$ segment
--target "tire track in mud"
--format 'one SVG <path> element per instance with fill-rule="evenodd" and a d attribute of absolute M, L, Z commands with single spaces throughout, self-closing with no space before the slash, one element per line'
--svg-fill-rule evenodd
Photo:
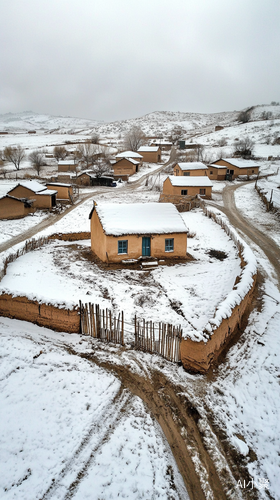
<path fill-rule="evenodd" d="M 225 483 L 222 483 L 213 461 L 204 442 L 202 434 L 199 428 L 199 423 L 202 417 L 194 406 L 187 398 L 183 388 L 175 385 L 163 374 L 157 371 L 150 372 L 150 377 L 139 375 L 129 370 L 127 366 L 116 364 L 112 361 L 100 361 L 95 354 L 79 353 L 65 344 L 65 349 L 70 353 L 86 359 L 111 372 L 121 381 L 122 387 L 128 389 L 134 395 L 139 397 L 144 403 L 149 411 L 155 418 L 159 424 L 168 442 L 182 477 L 191 500 L 226 500 L 230 498 L 238 499 L 236 484 L 232 475 L 224 468 L 222 474 Z M 76 489 L 82 476 L 77 478 L 77 483 L 74 485 Z M 64 500 L 70 499 L 72 494 L 69 490 L 69 496 L 65 496 Z M 224 461 L 226 464 L 226 458 L 221 449 Z M 137 366 L 141 368 L 138 360 Z"/>
<path fill-rule="evenodd" d="M 54 498 L 57 500 L 70 500 L 78 487 L 80 482 L 86 473 L 95 455 L 114 431 L 118 424 L 121 414 L 129 403 L 131 395 L 129 391 L 122 386 L 112 400 L 101 408 L 102 403 L 95 409 L 94 414 L 90 428 L 86 435 L 72 457 L 61 471 L 57 479 L 53 480 L 49 487 L 40 500 L 48 500 Z M 98 413 L 100 413 L 101 424 L 96 423 Z"/>

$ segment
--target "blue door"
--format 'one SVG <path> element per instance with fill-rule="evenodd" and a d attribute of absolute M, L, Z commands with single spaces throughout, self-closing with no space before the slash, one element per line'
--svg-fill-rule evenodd
<path fill-rule="evenodd" d="M 150 237 L 142 237 L 142 256 L 150 256 L 151 254 L 151 248 L 150 241 Z"/>

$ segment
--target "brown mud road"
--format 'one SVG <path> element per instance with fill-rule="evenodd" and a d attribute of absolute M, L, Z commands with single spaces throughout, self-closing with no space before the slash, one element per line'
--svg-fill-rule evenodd
<path fill-rule="evenodd" d="M 231 224 L 237 229 L 241 231 L 255 244 L 260 247 L 274 267 L 278 281 L 278 287 L 280 290 L 280 248 L 269 236 L 250 224 L 250 222 L 243 217 L 236 207 L 234 199 L 234 191 L 246 184 L 254 182 L 255 181 L 249 181 L 239 185 L 227 186 L 223 191 L 223 197 L 224 207 L 217 206 L 219 210 L 223 211 L 228 218 Z"/>

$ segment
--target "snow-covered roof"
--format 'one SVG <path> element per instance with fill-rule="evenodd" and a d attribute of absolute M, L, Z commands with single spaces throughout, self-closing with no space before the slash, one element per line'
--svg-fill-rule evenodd
<path fill-rule="evenodd" d="M 56 190 L 52 190 L 46 189 L 42 191 L 35 193 L 38 195 L 50 195 L 48 196 L 52 195 L 57 194 L 57 191 Z"/>
<path fill-rule="evenodd" d="M 157 152 L 159 148 L 158 146 L 141 146 L 138 150 L 138 152 Z"/>
<path fill-rule="evenodd" d="M 75 164 L 75 160 L 71 159 L 67 160 L 60 160 L 58 161 L 58 165 L 73 165 Z"/>
<path fill-rule="evenodd" d="M 130 151 L 125 151 L 116 155 L 116 158 L 144 158 L 141 155 L 136 152 Z"/>
<path fill-rule="evenodd" d="M 131 204 L 107 204 L 97 205 L 95 209 L 105 232 L 105 234 L 117 236 L 129 234 L 158 234 L 181 233 L 187 232 L 187 228 L 180 214 L 174 205 L 170 203 L 133 203 Z"/>
<path fill-rule="evenodd" d="M 27 188 L 31 190 L 35 193 L 37 193 L 41 191 L 46 189 L 46 186 L 40 183 L 35 180 L 30 180 L 26 181 L 23 181 L 19 182 L 16 186 L 9 191 L 9 192 L 13 191 L 16 187 L 21 186 Z"/>
<path fill-rule="evenodd" d="M 162 139 L 153 139 L 151 142 L 151 144 L 166 145 L 172 145 L 172 142 Z"/>
<path fill-rule="evenodd" d="M 259 167 L 260 165 L 254 161 L 252 160 L 248 160 L 236 158 L 222 158 L 222 160 L 227 162 L 239 168 L 246 168 Z"/>
<path fill-rule="evenodd" d="M 133 164 L 139 165 L 137 164 L 139 164 L 139 160 L 136 160 L 132 158 L 126 157 L 121 159 L 124 159 L 132 163 Z M 117 166 L 119 162 L 117 162 L 113 165 L 116 166 Z"/>
<path fill-rule="evenodd" d="M 197 187 L 195 186 L 202 187 L 212 187 L 213 185 L 211 181 L 208 177 L 209 176 L 169 176 L 170 181 L 173 186 L 188 187 Z"/>
<path fill-rule="evenodd" d="M 50 182 L 49 184 L 47 181 L 47 186 L 52 186 L 67 187 L 71 187 L 71 185 L 66 183 Z"/>
<path fill-rule="evenodd" d="M 211 164 L 207 166 L 210 168 L 225 169 L 227 169 L 227 166 L 225 165 Z"/>
<path fill-rule="evenodd" d="M 181 162 L 176 164 L 184 171 L 189 170 L 206 169 L 207 169 L 207 166 L 201 162 Z"/>

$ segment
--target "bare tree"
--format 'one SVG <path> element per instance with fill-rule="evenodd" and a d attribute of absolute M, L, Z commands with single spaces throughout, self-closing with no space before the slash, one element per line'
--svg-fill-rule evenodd
<path fill-rule="evenodd" d="M 95 160 L 98 156 L 100 153 L 100 151 L 97 145 L 92 144 L 90 140 L 89 140 L 84 143 L 78 145 L 75 155 L 77 159 L 81 162 L 83 170 L 84 169 L 89 169 L 93 164 Z"/>
<path fill-rule="evenodd" d="M 91 143 L 94 144 L 98 144 L 99 142 L 100 137 L 98 132 L 96 131 L 94 131 L 91 136 Z"/>
<path fill-rule="evenodd" d="M 65 147 L 63 146 L 55 146 L 53 149 L 53 154 L 57 161 L 62 160 L 64 160 L 67 156 L 68 153 Z"/>
<path fill-rule="evenodd" d="M 14 164 L 16 170 L 19 170 L 20 166 L 20 164 L 25 157 L 25 152 L 21 145 L 20 147 L 20 145 L 13 147 L 9 146 L 4 149 L 4 158 L 8 161 Z"/>
<path fill-rule="evenodd" d="M 172 144 L 177 144 L 177 142 L 185 136 L 186 132 L 186 130 L 182 127 L 178 125 L 176 126 L 174 126 L 170 132 L 169 139 Z"/>
<path fill-rule="evenodd" d="M 145 140 L 145 135 L 141 128 L 137 126 L 133 126 L 129 131 L 127 131 L 124 137 L 124 148 L 127 150 L 136 152 L 139 148 L 139 147 L 143 145 Z"/>
<path fill-rule="evenodd" d="M 235 154 L 237 154 L 243 157 L 247 157 L 252 155 L 254 147 L 254 141 L 247 136 L 243 137 L 245 138 L 239 140 L 235 145 Z"/>
<path fill-rule="evenodd" d="M 38 175 L 39 176 L 43 166 L 46 164 L 44 156 L 44 151 L 40 150 L 35 150 L 29 154 L 29 159 L 33 168 L 35 169 Z"/>

